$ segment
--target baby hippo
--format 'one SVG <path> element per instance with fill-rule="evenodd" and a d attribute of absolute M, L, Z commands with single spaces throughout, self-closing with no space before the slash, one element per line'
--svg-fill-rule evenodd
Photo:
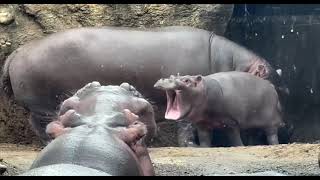
<path fill-rule="evenodd" d="M 155 136 L 156 132 L 156 126 L 154 118 L 154 113 L 151 104 L 143 98 L 140 93 L 136 91 L 134 87 L 126 83 L 124 83 L 119 86 L 101 86 L 99 82 L 92 82 L 82 88 L 73 96 L 65 100 L 61 105 L 57 119 L 48 125 L 46 131 L 49 136 L 53 139 L 40 153 L 29 170 L 21 175 L 26 176 L 72 176 L 76 175 L 87 176 L 127 176 L 154 175 L 154 169 L 145 144 L 145 138 L 151 138 Z"/>
<path fill-rule="evenodd" d="M 206 76 L 199 75 L 195 76 L 185 75 L 187 76 L 175 76 L 171 75 L 170 78 L 160 79 L 155 83 L 154 87 L 165 91 L 167 96 L 167 107 L 165 115 L 165 119 L 178 120 L 187 119 L 196 125 L 201 147 L 211 147 L 211 130 L 218 128 L 224 128 L 233 146 L 243 146 L 240 134 L 240 130 L 244 129 L 255 128 L 263 129 L 266 134 L 268 143 L 271 144 L 278 144 L 278 128 L 283 126 L 281 108 L 277 93 L 273 85 L 268 81 L 255 76 L 248 73 L 231 71 L 232 72 L 221 72 Z"/>

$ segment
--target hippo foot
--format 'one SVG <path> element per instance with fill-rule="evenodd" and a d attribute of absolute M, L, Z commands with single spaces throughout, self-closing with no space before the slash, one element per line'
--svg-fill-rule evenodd
<path fill-rule="evenodd" d="M 180 122 L 176 125 L 178 125 L 178 146 L 181 147 L 198 147 L 198 146 L 195 142 L 195 137 L 193 132 L 194 130 L 192 124 L 187 122 Z"/>
<path fill-rule="evenodd" d="M 200 146 L 193 142 L 187 142 L 186 145 L 186 147 L 191 147 L 196 148 L 200 147 Z"/>
<path fill-rule="evenodd" d="M 277 145 L 279 144 L 278 137 L 278 133 L 277 128 L 267 128 L 269 129 L 265 129 L 266 137 L 267 135 L 267 140 L 269 145 Z"/>
<path fill-rule="evenodd" d="M 240 129 L 237 127 L 233 128 L 228 128 L 227 127 L 226 132 L 231 144 L 231 146 L 237 147 L 238 146 L 244 146 L 243 142 L 242 141 L 240 133 Z"/>

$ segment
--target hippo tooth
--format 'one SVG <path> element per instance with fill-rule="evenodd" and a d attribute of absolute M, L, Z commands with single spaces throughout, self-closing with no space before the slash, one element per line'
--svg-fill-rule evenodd
<path fill-rule="evenodd" d="M 280 77 L 282 74 L 282 70 L 281 69 L 277 69 L 276 71 Z"/>

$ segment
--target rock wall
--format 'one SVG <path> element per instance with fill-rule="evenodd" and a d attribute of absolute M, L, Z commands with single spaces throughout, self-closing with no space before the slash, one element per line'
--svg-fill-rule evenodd
<path fill-rule="evenodd" d="M 103 26 L 108 25 L 115 26 L 138 27 L 144 28 L 177 25 L 184 25 L 196 27 L 212 31 L 218 34 L 223 35 L 233 10 L 233 4 L 222 5 L 218 4 L 190 4 L 186 5 L 162 4 L 140 4 L 138 5 L 132 4 L 75 4 L 2 4 L 0 7 L 0 64 L 2 66 L 7 56 L 14 50 L 21 45 L 31 40 L 43 37 L 51 33 L 57 32 L 65 29 L 86 26 Z M 28 112 L 16 105 L 11 101 L 8 102 L 5 98 L 1 98 L 0 105 L 0 142 L 10 142 L 35 143 L 36 139 L 27 122 Z M 159 142 L 161 146 L 166 143 Z M 163 129 L 167 129 L 164 123 Z M 167 134 L 162 134 L 164 138 Z"/>

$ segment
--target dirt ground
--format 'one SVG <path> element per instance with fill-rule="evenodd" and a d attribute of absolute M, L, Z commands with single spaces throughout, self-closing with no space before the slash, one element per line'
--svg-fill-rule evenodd
<path fill-rule="evenodd" d="M 289 145 L 265 146 L 235 147 L 229 148 L 178 148 L 174 147 L 158 148 L 150 148 L 150 153 L 157 175 L 164 176 L 188 176 L 192 175 L 197 176 L 232 175 L 285 175 L 308 176 L 320 176 L 320 170 L 318 160 L 318 155 L 320 152 L 320 144 L 291 144 Z M 8 169 L 4 176 L 9 176 L 16 175 L 23 172 L 28 169 L 40 150 L 37 146 L 29 146 L 10 144 L 0 144 L 0 164 L 6 165 Z M 252 173 L 264 172 L 266 174 L 252 174 Z"/>

